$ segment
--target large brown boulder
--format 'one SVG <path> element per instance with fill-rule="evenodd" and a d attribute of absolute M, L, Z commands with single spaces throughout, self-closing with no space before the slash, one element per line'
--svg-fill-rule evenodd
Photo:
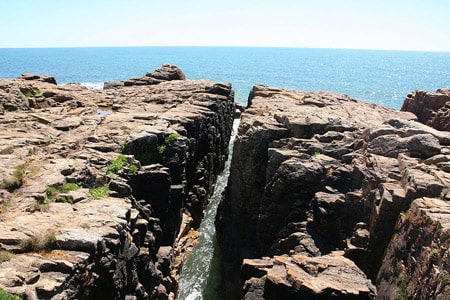
<path fill-rule="evenodd" d="M 435 93 L 426 91 L 417 90 L 406 97 L 401 108 L 402 111 L 408 111 L 417 115 L 419 121 L 438 130 L 450 131 L 450 90 L 446 89 L 438 89 Z"/>

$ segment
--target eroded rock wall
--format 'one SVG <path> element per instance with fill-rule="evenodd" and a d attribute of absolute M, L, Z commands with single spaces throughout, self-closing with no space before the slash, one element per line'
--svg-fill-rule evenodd
<path fill-rule="evenodd" d="M 417 115 L 419 121 L 434 128 L 439 130 L 450 131 L 450 91 L 447 89 L 438 89 L 435 93 L 432 92 L 417 90 L 407 96 L 404 101 L 401 110 L 412 112 Z"/>
<path fill-rule="evenodd" d="M 121 84 L 110 84 L 105 91 L 93 91 L 79 85 L 57 86 L 46 77 L 27 75 L 17 79 L 3 79 L 0 83 L 1 103 L 4 109 L 0 117 L 3 129 L 0 134 L 1 194 L 0 248 L 2 256 L 0 263 L 0 286 L 11 293 L 42 299 L 153 299 L 173 298 L 177 291 L 177 277 L 181 261 L 174 262 L 179 254 L 178 239 L 199 224 L 216 176 L 223 167 L 226 158 L 234 115 L 234 94 L 229 83 L 216 83 L 206 80 L 194 81 L 185 79 L 183 72 L 174 66 L 165 65 L 160 69 L 150 73 L 141 80 L 131 80 Z"/>
<path fill-rule="evenodd" d="M 414 114 L 401 112 L 354 100 L 345 95 L 322 92 L 310 93 L 255 86 L 249 96 L 249 106 L 243 114 L 236 140 L 228 186 L 217 215 L 218 234 L 223 255 L 224 285 L 230 299 L 275 299 L 281 293 L 290 299 L 325 299 L 333 296 L 352 299 L 372 298 L 376 296 L 375 282 L 386 250 L 395 231 L 397 221 L 415 199 L 422 197 L 448 198 L 447 191 L 450 181 L 448 170 L 450 135 L 416 122 Z M 337 272 L 355 284 L 350 287 L 344 282 L 339 286 L 328 280 L 328 272 Z M 313 258 L 320 258 L 321 263 L 315 262 Z"/>

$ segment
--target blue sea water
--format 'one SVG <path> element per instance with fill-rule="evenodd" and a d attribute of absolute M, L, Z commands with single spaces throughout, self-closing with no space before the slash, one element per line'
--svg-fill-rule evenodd
<path fill-rule="evenodd" d="M 9 78 L 16 77 L 23 73 L 45 74 L 55 76 L 59 84 L 74 82 L 87 83 L 101 83 L 105 81 L 120 80 L 141 76 L 167 63 L 178 65 L 190 80 L 206 78 L 220 82 L 227 81 L 232 82 L 238 103 L 246 104 L 249 91 L 254 84 L 263 84 L 271 86 L 309 91 L 324 90 L 348 94 L 351 97 L 386 106 L 399 109 L 406 95 L 416 89 L 420 89 L 434 91 L 439 88 L 450 88 L 450 52 L 427 52 L 296 48 L 211 47 L 113 47 L 109 48 L 40 48 L 0 49 L 0 78 Z"/>

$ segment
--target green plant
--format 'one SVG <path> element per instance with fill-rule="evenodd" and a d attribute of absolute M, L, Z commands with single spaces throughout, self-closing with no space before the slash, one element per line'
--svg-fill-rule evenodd
<path fill-rule="evenodd" d="M 63 185 L 60 190 L 63 193 L 68 193 L 66 192 L 77 190 L 81 188 L 78 184 L 74 183 L 67 183 Z"/>
<path fill-rule="evenodd" d="M 0 250 L 0 263 L 7 261 L 8 261 L 14 257 L 14 254 L 10 252 L 2 250 Z"/>
<path fill-rule="evenodd" d="M 429 260 L 430 264 L 437 264 L 440 257 L 440 253 L 438 249 L 434 249 L 430 252 L 429 256 Z"/>
<path fill-rule="evenodd" d="M 60 202 L 65 203 L 73 204 L 73 200 L 72 197 L 68 197 L 65 195 L 58 195 L 56 201 L 56 202 Z"/>
<path fill-rule="evenodd" d="M 20 88 L 21 95 L 23 95 L 25 97 L 30 97 L 40 95 L 42 93 L 40 89 L 33 87 L 24 87 Z"/>
<path fill-rule="evenodd" d="M 52 200 L 56 198 L 59 192 L 58 189 L 52 186 L 47 186 L 45 190 L 45 192 L 47 196 L 47 198 Z"/>
<path fill-rule="evenodd" d="M 36 198 L 34 204 L 34 209 L 35 211 L 39 211 L 42 210 L 43 207 L 48 207 L 48 203 L 49 203 L 48 199 L 44 198 L 43 199 L 39 198 Z"/>
<path fill-rule="evenodd" d="M 127 158 L 125 155 L 121 154 L 119 154 L 117 158 L 111 162 L 107 169 L 107 172 L 110 173 L 116 174 L 119 171 L 125 166 L 127 162 Z"/>
<path fill-rule="evenodd" d="M 3 180 L 2 184 L 0 184 L 0 188 L 6 189 L 10 192 L 12 192 L 22 186 L 25 173 L 25 168 L 26 170 L 25 164 L 23 164 L 15 167 L 12 177 Z"/>
<path fill-rule="evenodd" d="M 100 199 L 104 198 L 108 196 L 109 189 L 109 185 L 107 184 L 104 185 L 99 187 L 89 189 L 89 193 L 93 196 L 94 199 Z"/>
<path fill-rule="evenodd" d="M 170 145 L 181 136 L 179 133 L 176 132 L 171 134 L 165 138 L 165 143 L 166 145 Z"/>
<path fill-rule="evenodd" d="M 56 248 L 57 246 L 57 241 L 56 237 L 54 233 L 49 231 L 50 232 L 47 232 L 43 235 L 36 235 L 24 240 L 22 240 L 19 246 L 23 252 L 35 252 L 45 250 L 43 251 L 48 251 Z"/>
<path fill-rule="evenodd" d="M 23 299 L 18 296 L 14 295 L 12 295 L 8 293 L 4 290 L 1 287 L 0 290 L 0 300 L 19 300 Z"/>
<path fill-rule="evenodd" d="M 164 153 L 166 149 L 166 145 L 162 145 L 158 146 L 158 151 L 161 155 L 162 154 Z"/>
<path fill-rule="evenodd" d="M 32 147 L 28 149 L 28 156 L 32 156 L 35 155 L 36 151 L 35 147 Z"/>
<path fill-rule="evenodd" d="M 136 165 L 135 164 L 131 164 L 129 168 L 129 173 L 133 174 L 134 173 L 138 171 L 139 169 L 140 168 Z"/>
<path fill-rule="evenodd" d="M 176 133 L 172 133 L 165 138 L 164 140 L 164 144 L 158 146 L 158 152 L 161 154 L 163 154 L 167 148 L 168 147 L 172 145 L 181 135 L 179 133 L 175 132 Z"/>
<path fill-rule="evenodd" d="M 313 154 L 313 156 L 318 156 L 322 154 L 318 151 L 315 151 Z"/>
<path fill-rule="evenodd" d="M 407 289 L 409 282 L 409 278 L 407 274 L 403 271 L 400 275 L 399 277 L 399 281 L 397 285 L 397 291 L 399 298 L 397 299 L 405 300 L 403 299 L 408 299 L 407 290 Z"/>

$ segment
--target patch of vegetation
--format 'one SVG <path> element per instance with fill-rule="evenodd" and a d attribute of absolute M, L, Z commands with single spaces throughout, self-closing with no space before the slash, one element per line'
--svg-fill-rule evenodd
<path fill-rule="evenodd" d="M 432 264 L 437 264 L 440 257 L 440 253 L 438 249 L 434 249 L 430 252 L 429 257 L 429 263 Z"/>
<path fill-rule="evenodd" d="M 63 185 L 60 190 L 63 193 L 68 193 L 69 191 L 73 191 L 77 190 L 81 188 L 78 184 L 74 183 L 67 183 Z"/>
<path fill-rule="evenodd" d="M 313 156 L 317 156 L 321 155 L 321 153 L 317 151 L 316 151 L 311 155 Z"/>
<path fill-rule="evenodd" d="M 67 202 L 72 203 L 72 199 L 66 199 L 69 200 L 71 201 L 64 201 L 64 199 L 62 199 L 67 197 L 62 197 L 58 198 L 59 194 L 62 193 L 67 193 L 71 191 L 77 190 L 81 188 L 78 184 L 74 183 L 68 183 L 66 184 L 65 184 L 59 188 L 58 188 L 51 186 L 47 186 L 45 190 L 46 195 L 49 200 L 54 200 L 58 199 L 62 202 Z M 39 204 L 43 204 L 45 203 L 41 203 Z"/>
<path fill-rule="evenodd" d="M 2 183 L 0 184 L 0 188 L 6 189 L 10 192 L 12 192 L 21 187 L 23 183 L 25 172 L 25 168 L 26 170 L 25 164 L 21 164 L 23 165 L 16 166 L 12 176 L 8 179 L 4 179 Z"/>
<path fill-rule="evenodd" d="M 59 192 L 58 189 L 52 186 L 47 186 L 45 190 L 45 192 L 47 196 L 48 199 L 52 200 L 56 199 L 57 196 Z"/>
<path fill-rule="evenodd" d="M 165 138 L 165 144 L 168 145 L 172 145 L 175 141 L 176 140 L 181 136 L 179 133 L 176 132 L 171 134 Z"/>
<path fill-rule="evenodd" d="M 28 149 L 28 156 L 32 156 L 36 154 L 36 148 L 34 147 L 32 147 Z"/>
<path fill-rule="evenodd" d="M 164 153 L 166 149 L 166 145 L 162 145 L 158 146 L 158 151 L 161 155 L 162 154 Z"/>
<path fill-rule="evenodd" d="M 23 87 L 21 88 L 20 89 L 21 95 L 23 95 L 25 97 L 31 97 L 36 96 L 42 94 L 42 91 L 40 89 L 33 87 Z"/>
<path fill-rule="evenodd" d="M 0 263 L 11 260 L 14 256 L 14 254 L 10 252 L 2 250 L 0 250 Z"/>
<path fill-rule="evenodd" d="M 121 154 L 119 154 L 117 158 L 111 162 L 107 169 L 107 172 L 110 173 L 116 174 L 125 166 L 127 162 L 127 158 L 125 155 Z"/>
<path fill-rule="evenodd" d="M 409 282 L 409 278 L 407 274 L 403 271 L 400 275 L 399 281 L 397 285 L 397 292 L 399 297 L 398 299 L 404 300 L 408 299 L 407 290 L 407 289 Z"/>
<path fill-rule="evenodd" d="M 87 230 L 88 229 L 90 229 L 90 225 L 87 223 L 83 223 L 79 225 L 80 227 Z"/>
<path fill-rule="evenodd" d="M 129 173 L 131 174 L 136 173 L 139 169 L 139 167 L 137 165 L 133 164 L 131 164 L 129 168 Z"/>
<path fill-rule="evenodd" d="M 52 232 L 48 232 L 42 235 L 36 235 L 22 241 L 21 242 L 19 246 L 23 252 L 32 252 L 45 251 L 49 251 L 56 248 L 57 246 L 57 240 L 55 234 Z"/>
<path fill-rule="evenodd" d="M 94 199 L 100 199 L 104 198 L 108 196 L 109 189 L 109 185 L 107 184 L 104 185 L 99 187 L 89 189 L 89 193 L 93 196 Z"/>
<path fill-rule="evenodd" d="M 18 296 L 14 295 L 12 295 L 8 293 L 4 290 L 1 287 L 0 290 L 0 300 L 19 300 L 23 299 Z"/>
<path fill-rule="evenodd" d="M 73 204 L 73 199 L 70 197 L 68 197 L 64 195 L 58 195 L 57 200 L 56 198 L 56 202 L 60 202 L 65 203 Z"/>
<path fill-rule="evenodd" d="M 164 143 L 163 145 L 158 146 L 158 152 L 161 154 L 163 154 L 167 148 L 168 147 L 172 145 L 181 135 L 178 133 L 176 132 L 169 135 L 165 138 Z"/>

